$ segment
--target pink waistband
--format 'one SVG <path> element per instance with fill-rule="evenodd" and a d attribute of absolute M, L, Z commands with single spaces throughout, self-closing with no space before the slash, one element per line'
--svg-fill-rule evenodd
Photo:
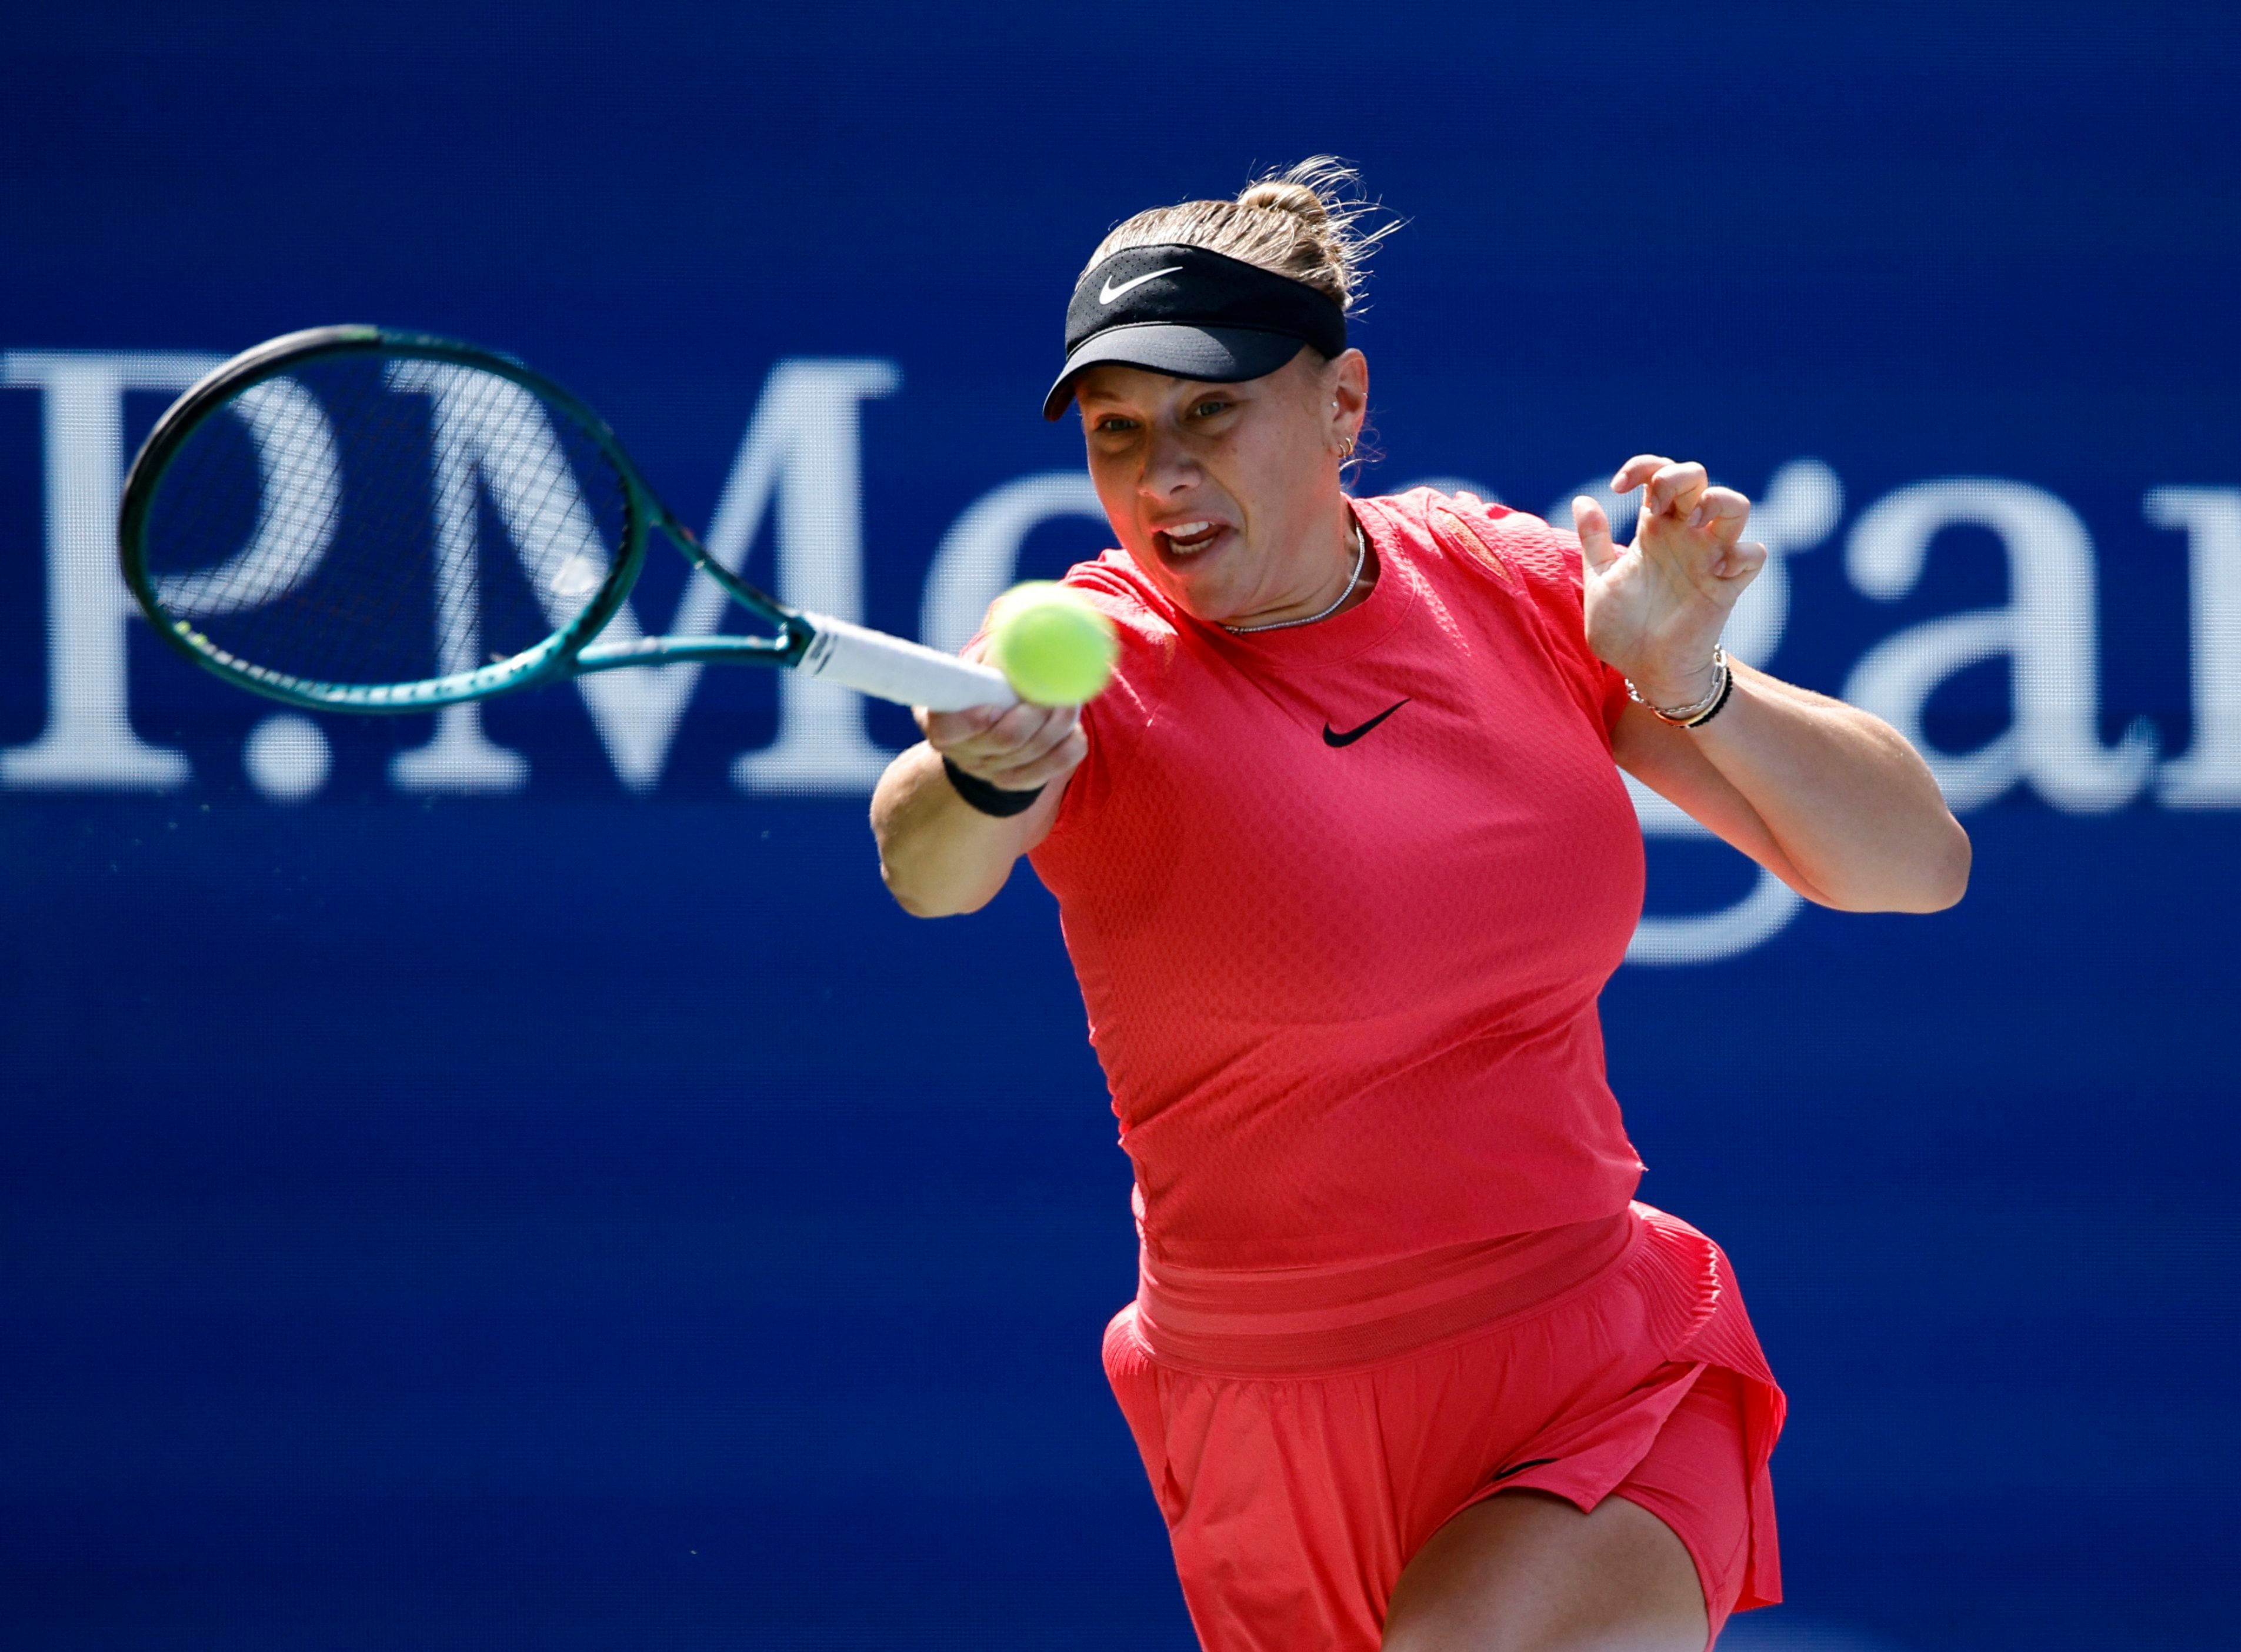
<path fill-rule="evenodd" d="M 1141 1253 L 1136 1330 L 1154 1358 L 1181 1367 L 1248 1376 L 1328 1370 L 1396 1356 L 1541 1306 L 1600 1274 L 1626 1254 L 1642 1224 L 1630 1208 L 1604 1218 L 1368 1263 L 1279 1270 L 1215 1270 L 1178 1267 Z"/>

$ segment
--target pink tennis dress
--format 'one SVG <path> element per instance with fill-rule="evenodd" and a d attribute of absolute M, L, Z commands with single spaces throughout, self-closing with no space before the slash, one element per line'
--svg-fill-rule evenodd
<path fill-rule="evenodd" d="M 1631 1201 L 1642 1170 L 1606 1080 L 1596 996 L 1625 952 L 1643 891 L 1640 831 L 1610 754 L 1624 685 L 1585 645 L 1576 539 L 1500 506 L 1425 492 L 1353 502 L 1378 559 L 1378 583 L 1361 605 L 1316 625 L 1238 637 L 1185 616 L 1119 551 L 1067 576 L 1119 622 L 1124 644 L 1115 685 L 1085 713 L 1091 746 L 1033 864 L 1054 893 L 1135 1178 L 1142 1264 L 1139 1296 L 1109 1328 L 1105 1361 L 1167 1522 L 1193 1622 L 1209 1652 L 1374 1648 L 1400 1570 L 1443 1521 L 1485 1495 L 1531 1488 L 1589 1508 L 1618 1494 L 1664 1518 L 1695 1557 L 1716 1635 L 1729 1612 L 1780 1598 L 1769 1459 L 1784 1409 L 1721 1250 L 1685 1223 Z"/>

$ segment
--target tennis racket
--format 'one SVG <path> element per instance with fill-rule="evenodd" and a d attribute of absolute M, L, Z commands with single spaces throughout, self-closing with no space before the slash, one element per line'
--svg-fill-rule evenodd
<path fill-rule="evenodd" d="M 123 494 L 118 540 L 124 581 L 162 637 L 198 665 L 244 689 L 301 707 L 344 712 L 405 713 L 491 697 L 587 672 L 696 659 L 792 669 L 890 701 L 946 710 L 1018 702 L 995 669 L 778 601 L 720 564 L 655 496 L 599 415 L 565 390 L 513 359 L 460 342 L 365 326 L 332 326 L 291 334 L 252 348 L 215 370 L 169 408 L 134 459 Z M 761 623 L 762 635 L 643 636 L 624 605 L 656 531 Z"/>

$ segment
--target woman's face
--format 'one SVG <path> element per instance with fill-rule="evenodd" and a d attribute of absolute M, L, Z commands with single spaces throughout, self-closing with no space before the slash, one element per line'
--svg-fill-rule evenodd
<path fill-rule="evenodd" d="M 1286 366 L 1261 378 L 1238 384 L 1209 384 L 1109 364 L 1091 370 L 1076 381 L 1091 475 L 1112 526 L 1134 560 L 1187 612 L 1208 622 L 1240 622 L 1307 599 L 1330 580 L 1329 554 L 1343 542 L 1339 448 L 1358 431 L 1367 400 L 1367 361 L 1354 349 L 1325 362 L 1305 347 Z"/>

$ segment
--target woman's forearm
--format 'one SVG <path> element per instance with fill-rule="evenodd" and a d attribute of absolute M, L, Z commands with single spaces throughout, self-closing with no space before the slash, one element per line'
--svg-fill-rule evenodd
<path fill-rule="evenodd" d="M 925 740 L 901 753 L 889 765 L 875 789 L 870 814 L 886 883 L 900 905 L 916 917 L 939 917 L 977 911 L 1000 891 L 1016 859 L 1040 842 L 1055 820 L 1067 780 L 1088 751 L 1079 708 L 1020 704 L 953 712 L 913 711 Z M 955 766 L 968 786 L 995 789 L 995 795 L 1036 793 L 1034 802 L 1018 813 L 990 813 L 967 802 L 945 770 L 945 759 Z"/>
<path fill-rule="evenodd" d="M 1736 664 L 1735 692 L 1719 716 L 1696 731 L 1671 727 L 1635 706 L 1622 725 L 1617 752 L 1622 766 L 1816 901 L 1849 910 L 1927 912 L 1951 906 L 1965 891 L 1970 862 L 1970 839 L 1947 808 L 1928 767 L 1902 735 L 1867 712 Z"/>
<path fill-rule="evenodd" d="M 1001 890 L 1016 859 L 1047 833 L 1063 783 L 1049 786 L 1034 806 L 1019 814 L 996 818 L 968 805 L 947 778 L 940 753 L 923 742 L 898 755 L 885 772 L 873 794 L 871 814 L 884 880 L 897 902 L 914 916 L 936 917 L 970 913 L 986 905 Z"/>
<path fill-rule="evenodd" d="M 1862 711 L 1736 665 L 1727 705 L 1696 728 L 1674 726 L 1638 705 L 1628 707 L 1613 735 L 1613 753 L 1622 766 L 1810 899 L 1832 906 L 1864 911 L 1937 911 L 1957 902 L 1968 882 L 1970 845 L 1920 757 L 1890 726 Z M 1615 492 L 1645 490 L 1634 545 L 1615 545 L 1607 512 L 1591 498 L 1574 501 L 1583 562 L 1583 605 L 1588 645 L 1653 706 L 1689 707 L 1716 685 L 1713 646 L 1740 596 L 1766 565 L 1766 545 L 1742 538 L 1750 504 L 1733 490 L 1710 486 L 1703 466 L 1645 453 L 1630 459 L 1612 479 Z"/>

